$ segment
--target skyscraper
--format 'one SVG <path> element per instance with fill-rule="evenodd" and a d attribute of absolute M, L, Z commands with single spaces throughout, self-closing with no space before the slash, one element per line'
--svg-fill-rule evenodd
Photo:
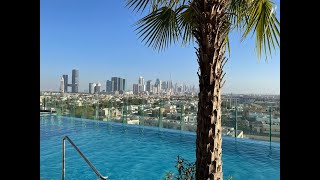
<path fill-rule="evenodd" d="M 155 84 L 155 86 L 161 83 L 159 79 L 160 78 L 157 78 Z"/>
<path fill-rule="evenodd" d="M 64 79 L 65 78 L 61 77 L 60 82 L 60 93 L 64 93 Z"/>
<path fill-rule="evenodd" d="M 113 87 L 112 92 L 118 91 L 118 78 L 117 77 L 113 77 L 111 78 L 112 84 L 112 89 Z"/>
<path fill-rule="evenodd" d="M 118 83 L 118 91 L 123 91 L 123 83 L 122 78 L 118 77 L 117 79 Z"/>
<path fill-rule="evenodd" d="M 148 80 L 146 86 L 146 91 L 151 92 L 152 92 L 151 85 L 152 80 Z"/>
<path fill-rule="evenodd" d="M 63 75 L 64 83 L 64 92 L 67 93 L 68 91 L 68 75 Z"/>
<path fill-rule="evenodd" d="M 134 94 L 138 94 L 139 90 L 139 85 L 137 84 L 133 84 L 133 92 Z"/>
<path fill-rule="evenodd" d="M 154 93 L 154 85 L 152 83 L 150 87 L 150 92 Z"/>
<path fill-rule="evenodd" d="M 173 88 L 173 84 L 171 80 L 169 81 L 168 82 L 168 87 L 171 91 Z"/>
<path fill-rule="evenodd" d="M 89 83 L 89 93 L 92 94 L 94 93 L 95 88 L 96 84 L 94 83 Z"/>
<path fill-rule="evenodd" d="M 108 93 L 112 92 L 113 87 L 112 86 L 112 81 L 108 80 L 107 79 L 106 86 L 106 92 L 110 92 Z"/>
<path fill-rule="evenodd" d="M 71 84 L 72 88 L 72 93 L 78 93 L 79 81 L 79 70 L 75 69 L 73 69 L 72 72 L 72 86 Z"/>
<path fill-rule="evenodd" d="M 164 80 L 161 84 L 161 89 L 165 91 L 167 90 L 167 82 L 165 81 Z"/>
<path fill-rule="evenodd" d="M 140 75 L 138 83 L 139 85 L 143 85 L 144 83 L 144 78 L 141 76 Z"/>
<path fill-rule="evenodd" d="M 94 93 L 99 94 L 101 89 L 101 83 L 97 82 L 99 83 L 96 83 L 96 85 L 94 89 Z"/>
<path fill-rule="evenodd" d="M 111 81 L 107 80 L 106 87 L 106 92 L 114 92 L 118 91 L 119 93 L 123 93 L 126 89 L 126 80 L 122 78 L 118 77 L 111 77 Z"/>
<path fill-rule="evenodd" d="M 126 80 L 124 79 L 122 79 L 123 89 L 121 90 L 125 92 L 126 90 Z"/>
<path fill-rule="evenodd" d="M 144 78 L 141 76 L 140 75 L 138 82 L 138 84 L 139 88 L 138 86 L 139 92 L 141 92 L 145 91 L 145 89 Z"/>

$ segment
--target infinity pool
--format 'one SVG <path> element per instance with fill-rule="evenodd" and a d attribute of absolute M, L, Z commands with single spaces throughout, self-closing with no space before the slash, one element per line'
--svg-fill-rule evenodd
<path fill-rule="evenodd" d="M 40 175 L 43 180 L 56 180 L 61 179 L 62 167 L 62 139 L 66 134 L 71 139 L 99 171 L 102 175 L 107 176 L 111 180 L 163 180 L 164 176 L 167 171 L 175 172 L 175 167 L 176 159 L 178 155 L 190 161 L 195 161 L 195 141 L 196 137 L 194 133 L 150 127 L 141 127 L 134 125 L 126 125 L 115 123 L 108 123 L 100 121 L 51 116 L 47 117 L 40 117 Z M 223 163 L 223 174 L 225 179 L 230 176 L 235 180 L 267 180 L 280 179 L 280 144 L 246 139 L 236 139 L 229 137 L 223 137 L 223 153 L 222 157 Z M 98 178 L 95 174 L 68 142 L 66 142 L 66 179 L 85 180 L 94 180 Z"/>

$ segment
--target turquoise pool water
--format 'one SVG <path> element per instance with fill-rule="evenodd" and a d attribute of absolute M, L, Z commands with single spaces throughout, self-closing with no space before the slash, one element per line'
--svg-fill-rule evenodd
<path fill-rule="evenodd" d="M 134 125 L 126 125 L 115 123 L 108 123 L 100 121 L 50 116 L 52 117 L 40 117 L 40 175 L 43 180 L 56 180 L 61 179 L 62 165 L 62 140 L 63 136 L 68 135 L 71 139 L 100 172 L 102 175 L 107 176 L 111 180 L 153 180 L 164 179 L 165 171 L 174 171 L 175 161 L 178 155 L 190 161 L 195 161 L 195 133 L 186 132 L 148 127 L 141 127 Z M 267 180 L 280 179 L 280 144 L 268 142 L 244 139 L 236 139 L 229 137 L 223 137 L 223 167 L 224 179 L 231 175 L 234 180 Z M 95 180 L 97 177 L 87 164 L 71 146 L 67 141 L 66 143 L 66 179 L 85 180 Z"/>

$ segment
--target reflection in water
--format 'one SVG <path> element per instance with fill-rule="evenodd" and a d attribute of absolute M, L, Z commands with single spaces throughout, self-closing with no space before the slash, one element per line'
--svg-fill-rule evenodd
<path fill-rule="evenodd" d="M 144 128 L 142 127 L 140 127 L 139 130 L 140 135 L 144 135 Z"/>
<path fill-rule="evenodd" d="M 55 121 L 54 116 L 49 115 L 51 116 L 48 117 L 50 120 L 51 125 L 55 125 Z"/>
<path fill-rule="evenodd" d="M 82 121 L 82 123 L 81 124 L 83 128 L 86 127 L 87 127 L 86 121 Z"/>
<path fill-rule="evenodd" d="M 111 130 L 110 131 L 112 130 L 112 126 L 108 120 L 107 121 L 106 126 L 107 124 L 107 130 Z"/>
<path fill-rule="evenodd" d="M 59 123 L 57 123 L 60 128 L 62 128 L 62 120 L 61 116 L 57 116 L 57 122 Z"/>

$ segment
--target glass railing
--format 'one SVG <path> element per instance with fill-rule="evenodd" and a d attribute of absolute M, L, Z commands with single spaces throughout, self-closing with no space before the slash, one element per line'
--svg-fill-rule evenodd
<path fill-rule="evenodd" d="M 43 97 L 40 109 L 55 113 L 59 116 L 74 117 L 78 118 L 89 119 L 127 124 L 134 124 L 142 126 L 152 126 L 162 128 L 172 129 L 195 132 L 197 125 L 197 105 L 198 107 L 197 97 L 177 96 L 166 97 L 160 96 L 156 97 L 145 97 L 129 95 L 116 97 L 112 96 L 98 95 L 58 96 Z M 280 142 L 280 107 L 277 102 L 268 103 L 267 101 L 248 102 L 242 98 L 224 97 L 221 105 L 222 111 L 222 119 L 223 135 L 241 138 L 248 138 L 260 140 Z"/>

